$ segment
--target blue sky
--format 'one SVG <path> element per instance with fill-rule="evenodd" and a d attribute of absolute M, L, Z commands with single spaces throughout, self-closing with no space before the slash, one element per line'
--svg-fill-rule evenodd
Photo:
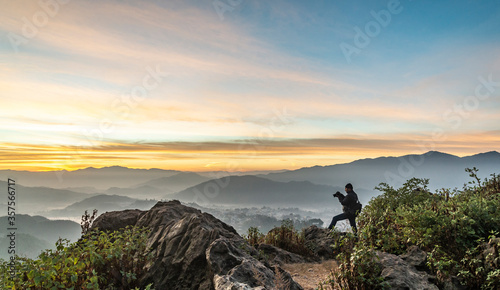
<path fill-rule="evenodd" d="M 236 161 L 238 170 L 277 169 L 341 163 L 367 157 L 390 156 L 437 150 L 461 156 L 498 149 L 500 112 L 500 4 L 496 1 L 254 1 L 247 0 L 191 1 L 47 1 L 45 6 L 35 1 L 4 1 L 0 13 L 0 120 L 2 168 L 34 170 L 71 169 L 117 165 L 141 168 L 158 168 L 189 170 L 225 170 Z M 355 49 L 347 58 L 341 46 Z"/>

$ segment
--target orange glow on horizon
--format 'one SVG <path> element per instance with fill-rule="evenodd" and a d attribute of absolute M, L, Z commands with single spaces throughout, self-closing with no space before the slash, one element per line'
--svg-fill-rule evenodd
<path fill-rule="evenodd" d="M 71 171 L 91 167 L 98 168 L 114 166 L 120 166 L 139 169 L 149 169 L 154 168 L 171 170 L 202 172 L 207 171 L 225 171 L 232 172 L 286 170 L 291 170 L 319 165 L 324 166 L 351 162 L 359 159 L 374 158 L 385 156 L 401 156 L 409 154 L 422 154 L 428 151 L 435 150 L 461 157 L 489 151 L 500 141 L 498 137 L 481 138 L 481 135 L 474 135 L 478 143 L 471 147 L 464 142 L 472 136 L 454 136 L 453 140 L 434 144 L 436 148 L 421 148 L 413 141 L 391 143 L 390 139 L 386 142 L 365 140 L 361 144 L 359 139 L 342 140 L 342 145 L 335 146 L 329 143 L 336 141 L 321 140 L 317 141 L 299 140 L 270 142 L 265 144 L 244 144 L 227 142 L 189 143 L 133 144 L 110 142 L 94 147 L 83 147 L 48 145 L 18 144 L 5 143 L 0 145 L 0 154 L 3 158 L 0 162 L 0 170 L 47 171 L 67 170 Z"/>

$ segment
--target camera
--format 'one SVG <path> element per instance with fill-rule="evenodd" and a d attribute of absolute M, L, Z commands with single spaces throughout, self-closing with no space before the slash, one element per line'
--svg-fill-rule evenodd
<path fill-rule="evenodd" d="M 338 190 L 337 192 L 333 194 L 333 196 L 338 198 L 341 194 Z"/>

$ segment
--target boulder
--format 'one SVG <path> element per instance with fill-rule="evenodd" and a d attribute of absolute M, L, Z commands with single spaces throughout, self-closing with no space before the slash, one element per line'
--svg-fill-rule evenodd
<path fill-rule="evenodd" d="M 427 261 L 427 253 L 419 248 L 418 246 L 414 245 L 409 248 L 408 248 L 406 253 L 402 255 L 399 256 L 411 266 L 415 267 L 417 270 L 424 271 L 428 270 L 426 263 Z"/>
<path fill-rule="evenodd" d="M 136 224 L 139 218 L 145 211 L 137 210 L 127 210 L 111 212 L 108 212 L 97 217 L 90 228 L 93 229 L 98 228 L 103 231 L 112 231 L 130 226 L 132 226 Z"/>
<path fill-rule="evenodd" d="M 300 255 L 293 253 L 287 251 L 271 245 L 265 244 L 260 244 L 257 248 L 259 254 L 263 254 L 265 258 L 269 261 L 270 264 L 275 265 L 279 265 L 295 263 L 303 263 L 310 262 L 310 260 Z"/>
<path fill-rule="evenodd" d="M 306 245 L 313 251 L 314 255 L 312 258 L 317 260 L 330 259 L 334 259 L 336 256 L 331 246 L 335 243 L 335 238 L 331 235 L 331 231 L 327 229 L 318 227 L 314 225 L 304 229 L 304 237 L 306 241 Z"/>
<path fill-rule="evenodd" d="M 491 238 L 488 243 L 484 243 L 483 245 L 483 249 L 484 249 L 481 254 L 478 258 L 483 261 L 484 261 L 484 266 L 487 271 L 492 271 L 498 269 L 499 269 L 500 265 L 499 266 L 500 257 L 499 259 L 500 243 L 500 238 L 496 237 L 498 238 Z"/>
<path fill-rule="evenodd" d="M 429 280 L 435 279 L 432 276 L 425 272 L 419 271 L 412 265 L 410 263 L 418 262 L 421 254 L 418 250 L 413 249 L 413 252 L 409 253 L 405 257 L 409 262 L 405 261 L 402 257 L 384 252 L 376 252 L 382 270 L 381 275 L 388 284 L 390 289 L 410 290 L 425 289 L 433 289 L 438 290 L 439 288 Z"/>
<path fill-rule="evenodd" d="M 181 204 L 177 200 L 167 202 L 159 202 L 148 211 L 122 211 L 105 213 L 98 217 L 92 226 L 101 230 L 118 230 L 129 225 L 133 225 L 150 229 L 147 244 L 153 257 L 147 266 L 145 277 L 140 277 L 140 284 L 144 286 L 153 283 L 155 289 L 275 289 L 277 284 L 282 283 L 289 285 L 289 289 L 303 289 L 292 279 L 289 274 L 278 268 L 271 267 L 268 263 L 257 260 L 258 252 L 241 237 L 237 233 L 235 229 L 207 213 L 203 213 L 199 210 Z"/>

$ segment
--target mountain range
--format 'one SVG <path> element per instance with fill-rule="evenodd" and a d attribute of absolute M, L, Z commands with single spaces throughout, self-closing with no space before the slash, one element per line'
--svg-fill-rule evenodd
<path fill-rule="evenodd" d="M 127 209 L 139 209 L 144 210 L 148 209 L 156 203 L 157 201 L 153 199 L 147 200 L 140 200 L 132 198 L 126 196 L 114 195 L 99 194 L 71 204 L 64 208 L 60 209 L 56 209 L 44 212 L 40 211 L 36 213 L 48 217 L 65 217 L 74 219 L 84 214 L 86 210 L 90 215 L 94 209 L 98 210 L 98 214 L 100 214 L 109 211 L 113 211 Z"/>
<path fill-rule="evenodd" d="M 72 203 L 80 201 L 92 195 L 79 193 L 68 190 L 36 186 L 38 187 L 29 187 L 21 185 L 16 181 L 15 190 L 16 188 L 16 207 L 17 213 L 23 213 L 28 214 L 36 212 L 40 210 L 48 210 L 62 208 Z M 0 209 L 3 214 L 7 212 L 6 204 L 7 200 L 6 196 L 0 201 Z M 0 180 L 0 187 L 6 194 L 8 186 L 7 182 Z"/>
<path fill-rule="evenodd" d="M 416 154 L 397 157 L 381 157 L 373 159 L 362 159 L 350 163 L 327 166 L 317 166 L 279 173 L 272 173 L 261 176 L 271 180 L 283 182 L 292 181 L 302 181 L 306 180 L 316 184 L 336 186 L 342 186 L 349 182 L 353 184 L 355 190 L 360 187 L 365 190 L 372 191 L 374 187 L 383 182 L 395 187 L 401 186 L 404 182 L 412 177 L 425 178 L 430 178 L 429 186 L 431 190 L 446 188 L 462 187 L 464 180 L 471 180 L 464 168 L 478 167 L 479 171 L 479 176 L 483 178 L 487 177 L 494 173 L 500 173 L 500 153 L 495 151 L 464 157 L 460 157 L 435 151 L 431 151 L 424 154 Z"/>
<path fill-rule="evenodd" d="M 260 177 L 248 175 L 246 176 L 232 176 L 219 179 L 210 180 L 184 190 L 176 194 L 166 196 L 167 199 L 176 199 L 187 202 L 194 202 L 200 204 L 219 204 L 229 205 L 262 206 L 262 205 L 283 207 L 284 206 L 315 206 L 332 201 L 332 193 L 343 188 L 326 185 L 320 185 L 314 184 L 308 181 L 297 181 L 279 182 Z"/>
<path fill-rule="evenodd" d="M 68 239 L 74 242 L 81 236 L 81 228 L 78 223 L 66 220 L 50 220 L 42 216 L 32 216 L 20 214 L 16 214 L 16 245 L 17 253 L 23 256 L 34 258 L 44 249 L 54 249 L 56 241 L 60 238 Z M 3 233 L 0 236 L 0 245 L 2 249 L 7 249 L 10 241 Z M 0 217 L 0 224 L 4 225 L 8 225 L 7 217 Z M 8 259 L 7 251 L 0 251 L 0 258 Z"/>
<path fill-rule="evenodd" d="M 309 207 L 332 204 L 331 194 L 339 189 L 342 193 L 345 183 L 352 183 L 362 202 L 366 203 L 371 198 L 379 194 L 374 188 L 382 182 L 398 188 L 410 177 L 430 178 L 429 189 L 462 187 L 464 181 L 471 180 L 464 168 L 478 167 L 480 177 L 487 177 L 493 173 L 500 173 L 500 153 L 495 151 L 464 157 L 460 157 L 435 151 L 431 151 L 424 154 L 416 154 L 397 157 L 381 157 L 373 159 L 363 159 L 348 163 L 326 166 L 316 166 L 280 172 L 261 172 L 257 175 L 243 175 L 239 172 L 235 173 L 219 172 L 181 172 L 172 170 L 152 169 L 133 169 L 117 166 L 101 168 L 90 168 L 73 171 L 41 172 L 14 171 L 6 170 L 0 171 L 0 179 L 10 177 L 17 181 L 19 212 L 29 214 L 52 211 L 51 214 L 67 212 L 77 216 L 82 215 L 83 204 L 74 204 L 90 198 L 88 206 L 95 206 L 102 202 L 101 210 L 120 210 L 138 204 L 145 205 L 147 199 L 177 199 L 188 202 L 198 202 L 202 204 L 240 205 L 264 206 L 262 205 Z M 0 210 L 6 213 L 5 198 L 0 201 Z M 91 198 L 103 194 L 110 196 L 113 201 L 104 202 L 105 196 Z M 0 187 L 7 188 L 6 181 L 0 181 Z M 124 204 L 122 196 L 130 198 Z M 213 178 L 213 176 L 228 176 L 224 178 Z M 61 179 L 56 177 L 62 172 Z"/>

